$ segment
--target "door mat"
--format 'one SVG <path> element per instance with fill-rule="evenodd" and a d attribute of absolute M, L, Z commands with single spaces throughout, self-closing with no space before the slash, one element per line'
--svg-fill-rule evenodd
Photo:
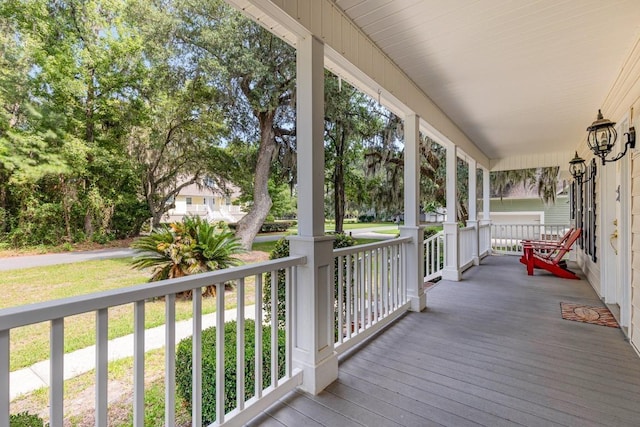
<path fill-rule="evenodd" d="M 563 319 L 611 327 L 619 328 L 618 324 L 611 312 L 606 307 L 590 306 L 579 304 L 561 302 L 560 304 Z"/>

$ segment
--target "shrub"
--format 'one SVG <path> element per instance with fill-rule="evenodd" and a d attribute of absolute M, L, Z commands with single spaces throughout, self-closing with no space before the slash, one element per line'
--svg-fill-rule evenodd
<path fill-rule="evenodd" d="M 150 235 L 141 237 L 132 243 L 131 247 L 138 252 L 132 263 L 133 267 L 139 269 L 153 268 L 153 274 L 150 281 L 154 281 L 180 277 L 226 268 L 237 265 L 241 262 L 235 255 L 243 251 L 239 242 L 228 229 L 218 232 L 215 226 L 198 217 L 185 217 L 181 223 L 172 223 L 153 230 Z M 208 286 L 205 295 L 215 295 L 215 286 Z M 192 292 L 188 291 L 177 296 L 189 298 Z"/>
<path fill-rule="evenodd" d="M 436 227 L 426 227 L 424 230 L 424 237 L 425 239 L 434 235 L 441 231 L 440 228 Z"/>
<path fill-rule="evenodd" d="M 279 222 L 264 222 L 261 227 L 259 231 L 261 233 L 283 233 L 288 231 L 288 229 L 296 225 L 298 223 L 295 221 L 281 221 Z M 231 223 L 227 225 L 230 229 L 235 230 L 237 229 L 237 223 Z"/>
<path fill-rule="evenodd" d="M 370 223 L 374 221 L 374 216 L 372 215 L 363 214 L 363 215 L 358 216 L 358 222 L 363 223 Z"/>
<path fill-rule="evenodd" d="M 202 410 L 203 424 L 207 425 L 215 421 L 216 417 L 216 327 L 203 330 L 202 335 Z M 225 413 L 236 407 L 237 400 L 236 395 L 236 332 L 237 324 L 234 320 L 224 325 L 225 344 Z M 191 411 L 192 391 L 192 338 L 186 338 L 179 343 L 176 356 L 176 381 L 177 393 Z M 245 398 L 248 399 L 254 396 L 255 384 L 254 368 L 255 362 L 255 324 L 254 320 L 246 319 L 245 324 Z M 267 387 L 271 382 L 271 326 L 262 326 L 262 332 L 263 340 L 262 353 L 263 362 L 262 366 L 263 388 Z M 285 373 L 285 330 L 278 330 L 278 371 L 280 379 Z"/>
<path fill-rule="evenodd" d="M 27 412 L 21 412 L 23 413 L 14 414 L 10 415 L 10 427 L 44 427 L 45 425 L 43 420 L 39 416 L 31 414 Z"/>
<path fill-rule="evenodd" d="M 284 324 L 286 304 L 285 306 L 286 288 L 286 277 L 284 271 L 279 271 L 277 280 L 278 284 L 278 306 L 277 310 L 279 323 L 282 327 Z M 263 309 L 268 320 L 271 318 L 271 275 L 267 272 L 263 287 Z M 271 251 L 269 259 L 272 260 L 289 256 L 290 252 L 289 240 L 284 237 L 277 241 L 273 250 Z M 350 236 L 341 233 L 334 235 L 333 248 L 335 249 L 354 246 L 357 241 Z M 337 277 L 335 291 L 337 294 Z"/>

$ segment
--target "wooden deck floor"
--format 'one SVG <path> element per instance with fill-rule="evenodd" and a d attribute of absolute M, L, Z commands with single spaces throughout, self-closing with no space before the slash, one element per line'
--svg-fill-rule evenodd
<path fill-rule="evenodd" d="M 295 391 L 254 421 L 250 425 L 295 426 L 483 426 L 640 426 L 640 359 L 627 342 L 619 329 L 564 320 L 560 316 L 559 302 L 572 302 L 603 306 L 588 282 L 557 279 L 542 272 L 529 278 L 515 256 L 486 258 L 481 266 L 466 271 L 461 282 L 442 282 L 428 292 L 427 311 L 407 315 L 349 357 L 341 361 L 339 379 L 317 396 Z"/>

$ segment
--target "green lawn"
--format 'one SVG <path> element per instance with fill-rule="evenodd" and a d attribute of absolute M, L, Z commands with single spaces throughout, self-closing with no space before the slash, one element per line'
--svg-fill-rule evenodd
<path fill-rule="evenodd" d="M 277 241 L 271 241 L 267 242 L 255 242 L 252 247 L 253 252 L 254 251 L 261 251 L 269 253 L 273 250 Z"/>
<path fill-rule="evenodd" d="M 396 226 L 398 225 L 391 222 L 383 222 L 361 223 L 349 223 L 345 222 L 343 226 L 344 230 L 351 230 L 367 228 L 371 228 Z M 334 231 L 335 227 L 335 222 L 326 222 L 324 227 L 326 232 L 330 232 Z M 297 233 L 297 226 L 291 228 L 286 231 L 289 233 Z M 268 235 L 272 233 L 263 233 L 259 235 Z"/>
<path fill-rule="evenodd" d="M 396 226 L 398 225 L 390 222 L 380 223 L 382 222 L 373 222 L 371 223 L 344 223 L 344 229 L 349 230 L 367 228 L 385 227 Z M 324 229 L 332 229 L 333 224 L 326 224 Z"/>

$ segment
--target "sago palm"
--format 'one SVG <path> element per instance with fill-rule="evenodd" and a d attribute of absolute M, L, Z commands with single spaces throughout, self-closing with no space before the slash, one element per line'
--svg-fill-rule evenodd
<path fill-rule="evenodd" d="M 185 217 L 182 222 L 177 222 L 154 229 L 149 236 L 141 237 L 132 243 L 132 247 L 138 253 L 132 264 L 135 269 L 152 269 L 152 276 L 149 281 L 155 281 L 174 278 L 216 270 L 238 265 L 240 261 L 235 255 L 243 251 L 238 239 L 228 230 L 218 231 L 215 226 L 198 217 Z M 215 295 L 215 287 L 214 283 L 206 288 L 204 295 Z M 191 291 L 177 295 L 186 299 L 191 296 Z"/>

